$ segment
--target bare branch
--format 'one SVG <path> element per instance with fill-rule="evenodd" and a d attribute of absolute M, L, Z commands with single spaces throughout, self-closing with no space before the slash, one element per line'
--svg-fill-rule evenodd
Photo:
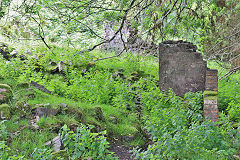
<path fill-rule="evenodd" d="M 223 76 L 218 79 L 221 80 L 228 77 L 240 69 L 240 66 L 237 67 L 232 69 L 224 75 Z"/>
<path fill-rule="evenodd" d="M 126 20 L 127 16 L 128 13 L 131 8 L 135 2 L 137 0 L 132 0 L 132 1 L 129 7 L 125 12 L 124 16 L 123 16 L 121 24 L 119 28 L 112 37 L 113 38 L 111 38 L 108 40 L 106 40 L 95 45 L 93 47 L 86 50 L 79 51 L 81 52 L 79 53 L 88 52 L 89 52 L 93 50 L 97 47 L 102 45 L 103 44 L 111 42 L 122 29 Z"/>
<path fill-rule="evenodd" d="M 46 43 L 45 39 L 42 35 L 41 33 L 43 33 L 44 36 L 44 32 L 43 29 L 41 25 L 35 18 L 31 16 L 32 19 L 38 24 L 39 28 L 39 34 L 38 34 L 41 39 L 48 49 L 55 55 L 56 54 L 52 51 L 50 46 Z M 41 30 L 42 30 L 42 31 L 41 32 Z"/>

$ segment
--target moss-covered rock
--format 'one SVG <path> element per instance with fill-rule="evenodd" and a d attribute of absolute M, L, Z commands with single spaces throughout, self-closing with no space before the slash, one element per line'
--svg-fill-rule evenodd
<path fill-rule="evenodd" d="M 74 115 L 75 116 L 77 120 L 81 120 L 83 115 L 81 109 L 82 108 L 75 106 L 77 107 L 70 106 L 68 106 L 64 108 L 61 110 L 67 113 L 67 114 Z"/>
<path fill-rule="evenodd" d="M 20 117 L 28 115 L 26 116 L 28 116 L 32 114 L 31 112 L 31 108 L 32 109 L 30 105 L 28 105 L 25 101 L 19 100 L 21 101 L 17 101 L 14 108 L 14 113 L 15 115 L 19 115 Z"/>
<path fill-rule="evenodd" d="M 2 42 L 0 42 L 0 53 L 5 59 L 10 60 L 10 52 L 8 48 L 8 45 Z"/>
<path fill-rule="evenodd" d="M 70 160 L 69 155 L 66 150 L 62 150 L 52 153 L 52 155 L 51 160 L 55 160 L 60 159 L 69 160 L 69 158 Z"/>
<path fill-rule="evenodd" d="M 217 100 L 218 98 L 218 92 L 214 91 L 204 91 L 203 95 L 204 99 L 211 100 Z"/>
<path fill-rule="evenodd" d="M 23 82 L 16 85 L 19 87 L 26 88 L 30 87 L 29 86 L 29 83 L 25 82 Z"/>
<path fill-rule="evenodd" d="M 40 107 L 36 108 L 34 111 L 36 116 L 42 117 L 43 116 L 54 116 L 58 114 L 59 112 L 59 110 L 54 108 Z"/>
<path fill-rule="evenodd" d="M 101 121 L 105 121 L 105 118 L 102 111 L 101 107 L 98 106 L 94 108 L 95 116 L 96 119 Z"/>
<path fill-rule="evenodd" d="M 0 104 L 7 103 L 8 103 L 8 99 L 9 101 L 12 96 L 12 91 L 10 86 L 6 84 L 0 84 Z"/>
<path fill-rule="evenodd" d="M 10 114 L 11 107 L 7 104 L 1 104 L 0 107 L 0 119 L 6 119 L 10 118 L 11 115 Z"/>
<path fill-rule="evenodd" d="M 204 97 L 207 96 L 214 96 L 218 95 L 218 92 L 216 91 L 204 91 L 203 95 Z"/>
<path fill-rule="evenodd" d="M 118 118 L 113 116 L 109 116 L 108 119 L 111 123 L 115 124 L 119 123 L 119 119 Z"/>

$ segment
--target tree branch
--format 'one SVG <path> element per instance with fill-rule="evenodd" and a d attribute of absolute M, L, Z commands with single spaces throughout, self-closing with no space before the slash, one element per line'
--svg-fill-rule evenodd
<path fill-rule="evenodd" d="M 101 60 L 103 60 L 113 58 L 118 57 L 125 51 L 127 51 L 127 46 L 126 48 L 125 41 L 123 39 L 122 33 L 120 30 L 120 34 L 121 40 L 123 43 L 124 48 L 123 49 L 120 53 L 114 56 L 107 57 L 99 59 L 94 60 L 94 62 Z"/>
<path fill-rule="evenodd" d="M 45 39 L 41 34 L 41 29 L 43 33 L 44 35 L 44 33 L 43 29 L 41 25 L 35 18 L 31 16 L 32 19 L 38 24 L 39 28 L 39 34 L 38 34 L 41 39 L 48 49 L 55 55 L 56 54 L 52 51 L 50 46 L 46 43 Z"/>
<path fill-rule="evenodd" d="M 93 50 L 97 47 L 102 45 L 102 44 L 111 42 L 122 29 L 124 25 L 125 21 L 127 17 L 127 15 L 129 11 L 135 2 L 137 0 L 132 0 L 132 2 L 131 2 L 129 7 L 126 11 L 125 9 L 125 13 L 122 19 L 122 20 L 121 24 L 119 28 L 112 37 L 113 38 L 111 38 L 108 40 L 106 40 L 95 45 L 93 47 L 86 50 L 79 51 L 81 52 L 79 53 L 88 52 L 89 52 Z"/>

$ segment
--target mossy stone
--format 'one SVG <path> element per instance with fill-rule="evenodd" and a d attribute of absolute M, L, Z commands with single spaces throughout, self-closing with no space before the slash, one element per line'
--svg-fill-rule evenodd
<path fill-rule="evenodd" d="M 216 91 L 204 91 L 203 94 L 204 98 L 206 96 L 214 96 L 218 95 L 218 92 Z"/>
<path fill-rule="evenodd" d="M 98 106 L 94 108 L 95 117 L 96 119 L 104 122 L 105 120 L 105 118 L 102 111 L 101 107 Z"/>
<path fill-rule="evenodd" d="M 10 113 L 11 107 L 7 104 L 3 104 L 1 105 L 0 106 L 0 117 L 1 119 L 5 119 L 10 117 Z"/>
<path fill-rule="evenodd" d="M 15 106 L 20 109 L 23 109 L 24 107 L 25 102 L 23 101 L 17 101 Z"/>
<path fill-rule="evenodd" d="M 124 72 L 126 70 L 123 68 L 119 68 L 118 71 L 120 72 Z"/>
<path fill-rule="evenodd" d="M 52 153 L 52 155 L 51 160 L 62 159 L 67 160 L 71 159 L 69 157 L 69 155 L 66 150 L 62 150 Z"/>
<path fill-rule="evenodd" d="M 204 99 L 211 100 L 217 100 L 218 98 L 218 92 L 214 91 L 204 91 L 203 95 Z"/>
<path fill-rule="evenodd" d="M 95 67 L 97 65 L 93 62 L 89 62 L 87 65 L 86 69 L 87 68 L 88 71 L 91 67 Z"/>
<path fill-rule="evenodd" d="M 7 103 L 7 102 L 12 96 L 12 91 L 10 86 L 6 84 L 0 84 L 0 104 Z"/>
<path fill-rule="evenodd" d="M 47 68 L 47 72 L 48 71 L 53 74 L 54 73 L 58 72 L 58 66 L 57 65 L 55 66 L 51 66 Z"/>
<path fill-rule="evenodd" d="M 78 107 L 68 106 L 67 107 L 63 109 L 66 113 L 73 115 L 75 115 L 78 120 L 81 120 L 83 115 L 81 110 L 82 109 Z"/>
<path fill-rule="evenodd" d="M 27 102 L 21 101 L 17 101 L 15 105 L 14 111 L 15 113 L 13 114 L 20 115 L 22 116 L 27 114 L 28 115 L 33 114 L 29 111 L 31 111 L 31 106 L 26 103 Z"/>
<path fill-rule="evenodd" d="M 119 123 L 119 119 L 118 118 L 113 116 L 109 116 L 108 118 L 111 123 L 115 124 Z"/>

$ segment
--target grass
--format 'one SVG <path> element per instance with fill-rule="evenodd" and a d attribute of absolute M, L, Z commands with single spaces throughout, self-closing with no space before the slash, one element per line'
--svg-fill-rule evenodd
<path fill-rule="evenodd" d="M 41 104 L 49 103 L 53 106 L 57 106 L 61 103 L 65 103 L 68 107 L 75 111 L 72 113 L 82 112 L 83 114 L 80 120 L 75 117 L 70 115 L 58 115 L 56 119 L 60 119 L 63 123 L 69 124 L 67 125 L 74 124 L 78 124 L 82 122 L 83 123 L 92 124 L 100 126 L 107 130 L 107 132 L 111 132 L 114 135 L 133 135 L 139 132 L 138 131 L 134 126 L 139 123 L 138 122 L 137 116 L 135 113 L 119 110 L 119 108 L 115 108 L 109 105 L 94 105 L 86 104 L 78 102 L 68 99 L 57 96 L 53 96 L 42 93 L 42 95 L 38 94 L 36 98 L 32 100 L 28 101 L 30 105 L 39 104 L 41 100 Z M 96 107 L 100 107 L 106 120 L 105 122 L 100 121 L 96 119 L 95 115 L 94 110 Z M 111 116 L 116 118 L 118 123 L 116 124 L 112 122 L 110 118 Z M 69 114 L 72 111 L 68 111 Z"/>
<path fill-rule="evenodd" d="M 229 104 L 233 101 L 235 103 L 240 103 L 240 89 L 239 84 L 240 86 L 240 81 L 239 77 L 240 75 L 240 71 L 235 72 L 237 73 L 231 75 L 231 76 L 224 78 L 223 79 L 218 81 L 218 105 L 220 112 L 224 112 L 227 113 L 226 110 L 227 109 Z M 224 69 L 218 64 L 213 62 L 208 62 L 208 67 L 214 69 L 218 69 L 218 77 L 220 77 L 227 73 L 230 70 Z"/>
<path fill-rule="evenodd" d="M 158 77 L 158 61 L 156 57 L 145 57 L 128 53 L 116 58 L 93 62 L 96 59 L 115 55 L 115 53 L 107 53 L 97 50 L 87 54 L 77 54 L 76 50 L 72 48 L 56 47 L 52 50 L 55 54 L 41 46 L 37 47 L 29 46 L 18 48 L 20 53 L 24 53 L 26 49 L 31 50 L 39 59 L 33 58 L 24 63 L 18 59 L 13 60 L 12 64 L 6 65 L 5 61 L 0 57 L 0 65 L 4 65 L 0 69 L 0 84 L 7 84 L 12 88 L 13 97 L 9 102 L 12 116 L 6 123 L 8 133 L 12 136 L 8 140 L 8 144 L 11 149 L 11 154 L 25 155 L 28 159 L 35 148 L 43 147 L 43 144 L 56 136 L 63 125 L 67 124 L 70 129 L 74 130 L 83 123 L 95 126 L 92 132 L 97 132 L 106 130 L 108 140 L 122 143 L 128 146 L 141 146 L 145 144 L 145 138 L 142 133 L 144 126 L 144 122 L 139 118 L 139 114 L 146 117 L 149 116 L 147 112 L 139 113 L 135 104 L 137 96 L 146 91 L 146 106 L 150 109 L 155 107 L 160 109 L 161 106 L 155 106 L 153 95 L 157 96 L 161 95 L 156 93 Z M 226 79 L 219 81 L 219 96 L 220 108 L 225 111 L 230 101 L 239 102 L 239 87 L 235 87 L 239 82 L 238 75 L 234 75 Z M 34 109 L 40 106 L 54 108 L 59 110 L 59 114 L 55 116 L 41 117 L 37 124 L 40 129 L 35 129 L 29 122 L 34 119 Z M 49 71 L 51 67 L 50 60 L 57 63 L 63 61 L 67 67 L 63 72 L 54 74 Z M 30 86 L 30 80 L 36 81 L 54 93 L 51 96 Z M 216 64 L 209 63 L 210 68 L 220 68 Z M 210 98 L 216 92 L 205 92 Z M 168 99 L 164 105 L 168 105 Z M 224 74 L 227 70 L 222 73 L 218 75 Z"/>
<path fill-rule="evenodd" d="M 57 134 L 47 131 L 43 131 L 39 133 L 38 131 L 33 131 L 30 129 L 26 128 L 21 131 L 18 136 L 12 138 L 11 140 L 12 140 L 9 146 L 9 147 L 13 149 L 11 150 L 12 154 L 14 154 L 18 153 L 18 155 L 25 155 L 26 159 L 28 157 L 31 157 L 32 152 L 33 154 L 34 149 L 42 146 L 48 141 L 55 137 Z"/>
<path fill-rule="evenodd" d="M 139 126 L 137 116 L 135 113 L 119 108 L 104 104 L 94 104 L 84 103 L 71 99 L 59 96 L 55 94 L 54 95 L 50 95 L 36 89 L 31 90 L 31 94 L 35 96 L 32 98 L 26 98 L 25 96 L 26 92 L 25 91 L 29 85 L 19 85 L 16 81 L 4 79 L 1 83 L 5 83 L 9 84 L 12 88 L 15 100 L 11 101 L 13 109 L 14 107 L 26 104 L 30 106 L 32 109 L 27 111 L 31 113 L 34 108 L 38 107 L 37 104 L 42 104 L 42 106 L 59 109 L 61 113 L 56 116 L 52 117 L 41 117 L 37 124 L 39 128 L 38 130 L 34 129 L 30 124 L 30 120 L 34 118 L 30 113 L 25 113 L 26 118 L 22 118 L 18 112 L 14 112 L 10 120 L 6 121 L 7 131 L 11 134 L 19 134 L 11 138 L 11 142 L 9 143 L 9 147 L 12 148 L 11 153 L 17 153 L 18 150 L 19 155 L 24 155 L 29 158 L 34 149 L 41 146 L 52 138 L 57 135 L 57 131 L 65 124 L 69 126 L 77 126 L 81 124 L 81 123 L 94 125 L 102 130 L 106 130 L 108 135 L 108 140 L 113 140 L 119 137 L 128 136 L 135 136 L 136 138 L 132 141 L 127 142 L 123 140 L 122 143 L 125 143 L 127 145 L 139 145 L 144 144 L 144 140 L 140 135 L 138 130 L 136 126 Z M 106 121 L 102 121 L 96 118 L 95 108 L 101 108 Z M 67 108 L 61 108 L 61 104 L 67 105 Z M 112 117 L 113 118 L 117 118 L 117 122 L 113 121 Z"/>

